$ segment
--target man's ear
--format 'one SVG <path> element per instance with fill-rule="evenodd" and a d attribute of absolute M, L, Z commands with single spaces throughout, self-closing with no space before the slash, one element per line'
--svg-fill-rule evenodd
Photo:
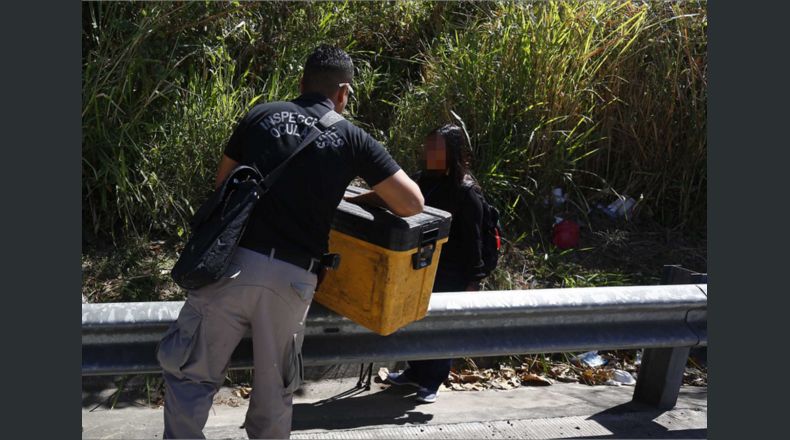
<path fill-rule="evenodd" d="M 335 112 L 341 113 L 344 111 L 347 104 L 347 98 L 344 97 L 345 93 L 344 94 L 343 88 L 339 88 L 334 97 L 334 99 L 331 99 L 335 105 Z"/>
<path fill-rule="evenodd" d="M 343 87 L 339 87 L 337 90 L 335 98 L 337 103 L 343 102 L 345 96 L 345 92 Z"/>

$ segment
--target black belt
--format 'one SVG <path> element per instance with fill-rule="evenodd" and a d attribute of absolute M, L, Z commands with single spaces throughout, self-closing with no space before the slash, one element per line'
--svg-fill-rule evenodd
<path fill-rule="evenodd" d="M 304 269 L 314 274 L 318 275 L 321 271 L 323 267 L 320 260 L 309 256 L 303 253 L 296 252 L 283 248 L 274 249 L 272 248 L 259 248 L 255 249 L 251 249 L 263 254 L 294 265 Z"/>

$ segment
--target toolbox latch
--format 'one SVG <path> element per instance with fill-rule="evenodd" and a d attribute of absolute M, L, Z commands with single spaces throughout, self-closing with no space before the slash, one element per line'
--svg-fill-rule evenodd
<path fill-rule="evenodd" d="M 431 265 L 434 252 L 436 247 L 436 243 L 438 236 L 439 228 L 433 228 L 435 229 L 423 230 L 421 233 L 419 242 L 417 252 L 412 255 L 412 263 L 413 269 L 418 270 Z"/>

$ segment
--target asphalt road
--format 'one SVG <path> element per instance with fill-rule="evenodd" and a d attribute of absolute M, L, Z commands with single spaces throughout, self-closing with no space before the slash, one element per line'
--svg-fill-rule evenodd
<path fill-rule="evenodd" d="M 630 401 L 634 387 L 592 386 L 577 384 L 557 384 L 541 387 L 526 386 L 506 391 L 445 391 L 440 393 L 438 401 L 432 404 L 420 404 L 414 400 L 414 387 L 394 387 L 374 383 L 370 391 L 354 390 L 357 378 L 336 378 L 307 381 L 295 398 L 292 439 L 344 438 L 442 438 L 537 439 L 560 438 L 707 438 L 707 387 L 683 387 L 676 407 L 669 411 L 660 411 Z M 138 400 L 122 400 L 111 410 L 105 401 L 112 393 L 111 388 L 99 391 L 83 391 L 82 439 L 156 439 L 162 436 L 162 408 L 151 407 Z M 233 395 L 232 389 L 223 388 L 216 398 L 204 432 L 207 438 L 246 438 L 246 433 L 241 427 L 247 407 L 247 400 Z"/>

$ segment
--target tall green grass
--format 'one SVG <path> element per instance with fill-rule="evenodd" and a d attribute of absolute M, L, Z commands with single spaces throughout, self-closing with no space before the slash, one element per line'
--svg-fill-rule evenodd
<path fill-rule="evenodd" d="M 375 91 L 391 99 L 400 82 L 383 80 L 389 68 L 412 64 L 396 54 L 417 52 L 416 37 L 409 36 L 428 17 L 426 4 L 421 2 L 357 3 L 324 2 L 138 3 L 95 2 L 83 4 L 83 152 L 83 232 L 86 239 L 122 241 L 131 236 L 161 235 L 173 237 L 181 234 L 191 213 L 209 190 L 220 154 L 236 120 L 257 102 L 296 98 L 303 61 L 316 45 L 324 42 L 341 46 L 354 56 L 358 69 L 355 87 L 360 91 L 360 99 L 351 106 L 351 118 L 373 130 L 391 105 L 374 96 Z M 390 28 L 388 50 L 377 47 L 386 28 Z M 367 111 L 373 118 L 362 117 L 357 118 L 358 111 Z"/>
<path fill-rule="evenodd" d="M 401 159 L 414 164 L 419 144 L 427 130 L 458 115 L 467 125 L 474 155 L 473 168 L 484 187 L 513 220 L 521 220 L 522 228 L 528 228 L 535 210 L 554 186 L 564 186 L 584 214 L 598 198 L 609 203 L 617 194 L 644 195 L 644 204 L 664 225 L 704 227 L 706 208 L 706 13 L 704 3 L 558 2 L 518 3 L 500 3 L 459 28 L 447 30 L 423 55 L 423 78 L 400 99 L 391 132 L 392 143 Z"/>
<path fill-rule="evenodd" d="M 187 201 L 197 188 L 195 181 L 205 178 L 209 170 L 200 168 L 215 158 L 220 139 L 227 135 L 234 121 L 253 98 L 250 89 L 235 87 L 236 67 L 221 45 L 178 30 L 201 25 L 203 15 L 228 14 L 241 11 L 241 7 L 226 8 L 188 3 L 169 3 L 145 5 L 110 2 L 83 4 L 84 34 L 83 49 L 83 222 L 89 235 L 144 234 L 154 230 L 169 231 L 189 208 Z M 212 29 L 220 33 L 228 30 Z"/>
<path fill-rule="evenodd" d="M 428 129 L 459 114 L 469 130 L 475 155 L 474 170 L 487 190 L 512 220 L 521 220 L 520 230 L 528 230 L 534 210 L 551 187 L 563 184 L 582 208 L 600 198 L 610 200 L 615 192 L 643 197 L 657 219 L 669 226 L 704 227 L 706 185 L 706 3 L 554 2 L 408 2 L 83 2 L 83 236 L 101 241 L 150 234 L 176 237 L 197 204 L 210 189 L 215 166 L 236 120 L 256 102 L 296 97 L 301 66 L 308 53 L 319 43 L 337 44 L 351 53 L 359 69 L 355 86 L 361 97 L 352 105 L 350 117 L 381 139 L 407 168 L 415 169 L 420 141 Z"/>

